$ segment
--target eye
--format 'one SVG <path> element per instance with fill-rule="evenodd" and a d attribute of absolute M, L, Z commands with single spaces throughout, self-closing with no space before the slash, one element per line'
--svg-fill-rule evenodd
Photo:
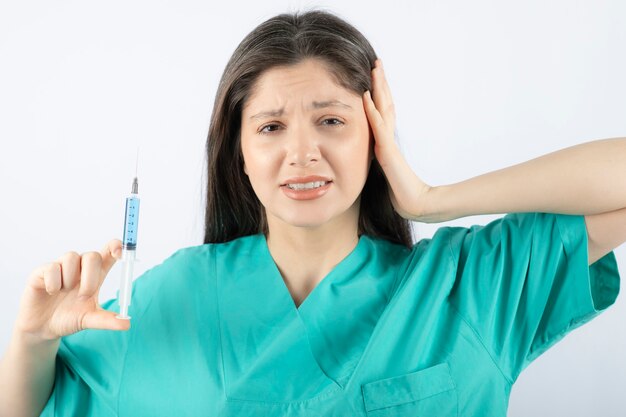
<path fill-rule="evenodd" d="M 322 124 L 329 126 L 337 126 L 345 124 L 340 120 L 336 118 L 327 118 L 322 121 Z M 332 123 L 324 123 L 328 121 L 334 122 Z"/>
<path fill-rule="evenodd" d="M 262 127 L 259 131 L 260 134 L 264 134 L 265 135 L 270 134 L 270 133 L 275 131 L 275 129 L 265 130 L 268 128 L 276 128 L 281 127 L 277 124 L 273 123 L 269 124 L 268 124 Z"/>
<path fill-rule="evenodd" d="M 278 130 L 281 126 L 275 123 L 270 123 L 263 126 L 258 132 L 259 134 L 266 135 L 270 134 Z M 331 127 L 344 125 L 344 122 L 336 118 L 327 118 L 322 120 L 322 125 L 327 126 L 331 126 Z"/>

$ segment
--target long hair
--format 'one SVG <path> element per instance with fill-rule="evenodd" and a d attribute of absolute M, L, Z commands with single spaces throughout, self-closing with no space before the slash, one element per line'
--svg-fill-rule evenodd
<path fill-rule="evenodd" d="M 217 90 L 206 143 L 207 177 L 204 243 L 221 243 L 243 236 L 260 233 L 268 234 L 268 226 L 265 211 L 243 170 L 243 159 L 240 134 L 242 109 L 256 81 L 263 72 L 277 66 L 294 65 L 307 58 L 316 58 L 327 64 L 332 74 L 341 86 L 362 96 L 365 91 L 372 89 L 371 71 L 377 56 L 367 39 L 354 27 L 340 18 L 326 11 L 312 10 L 306 12 L 284 13 L 271 18 L 260 24 L 242 40 L 227 63 Z M 412 243 L 410 222 L 394 211 L 389 195 L 389 187 L 380 164 L 373 159 L 361 195 L 358 229 L 358 233 L 384 239 L 410 247 Z"/>

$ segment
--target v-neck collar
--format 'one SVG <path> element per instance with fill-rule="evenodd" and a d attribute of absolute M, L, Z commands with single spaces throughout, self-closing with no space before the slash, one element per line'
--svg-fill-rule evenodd
<path fill-rule="evenodd" d="M 217 294 L 226 398 L 258 402 L 285 403 L 320 400 L 337 391 L 341 391 L 352 375 L 367 345 L 374 328 L 387 303 L 395 275 L 389 268 L 384 247 L 388 242 L 361 235 L 355 248 L 324 277 L 300 305 L 296 306 L 271 255 L 264 234 L 256 234 L 240 238 L 216 246 L 216 264 Z M 282 390 L 271 389 L 278 385 Z"/>
<path fill-rule="evenodd" d="M 347 255 L 326 274 L 322 280 L 312 289 L 299 306 L 296 306 L 292 296 L 281 274 L 279 269 L 270 252 L 266 236 L 263 234 L 258 234 L 259 239 L 262 252 L 261 256 L 268 258 L 274 266 L 274 270 L 271 277 L 272 281 L 276 281 L 279 287 L 283 289 L 286 296 L 298 313 L 301 313 L 307 310 L 309 304 L 315 304 L 314 300 L 320 292 L 324 292 L 323 287 L 327 287 L 334 276 L 341 275 L 343 271 L 349 270 L 352 264 L 362 261 L 363 249 L 367 236 L 363 235 L 359 236 L 357 244 L 349 254 Z"/>

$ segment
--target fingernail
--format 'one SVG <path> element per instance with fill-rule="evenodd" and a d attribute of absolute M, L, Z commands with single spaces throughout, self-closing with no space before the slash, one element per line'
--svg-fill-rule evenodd
<path fill-rule="evenodd" d="M 116 249 L 114 253 L 114 257 L 117 258 L 119 258 L 121 255 L 121 250 L 117 249 Z"/>

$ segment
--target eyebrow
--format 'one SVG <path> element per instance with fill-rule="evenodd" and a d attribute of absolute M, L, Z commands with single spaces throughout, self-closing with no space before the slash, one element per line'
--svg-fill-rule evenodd
<path fill-rule="evenodd" d="M 310 109 L 318 109 L 332 107 L 342 107 L 352 109 L 352 107 L 338 100 L 330 100 L 319 102 L 313 101 L 309 108 Z M 282 115 L 284 111 L 284 107 L 278 110 L 264 111 L 251 116 L 250 119 L 259 119 L 265 117 L 277 117 Z"/>

